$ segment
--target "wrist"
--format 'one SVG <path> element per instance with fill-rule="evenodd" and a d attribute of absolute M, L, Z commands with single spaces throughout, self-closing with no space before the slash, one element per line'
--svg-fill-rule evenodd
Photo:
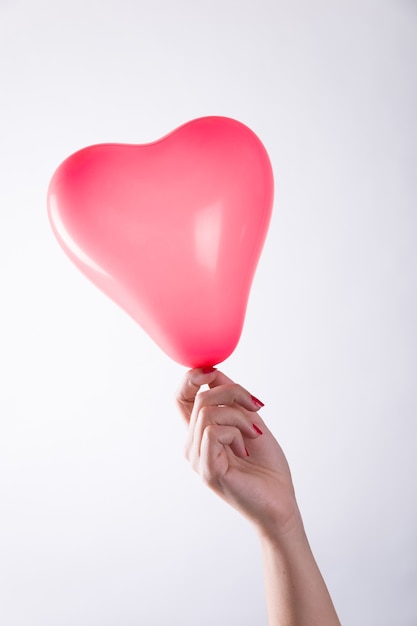
<path fill-rule="evenodd" d="M 284 513 L 281 509 L 267 518 L 262 519 L 257 526 L 258 534 L 262 545 L 269 546 L 279 549 L 283 549 L 288 545 L 303 542 L 307 540 L 303 522 L 295 497 L 286 505 Z"/>

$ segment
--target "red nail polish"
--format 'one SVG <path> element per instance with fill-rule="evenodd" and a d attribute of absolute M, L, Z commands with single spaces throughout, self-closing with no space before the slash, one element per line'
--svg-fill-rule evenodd
<path fill-rule="evenodd" d="M 265 405 L 260 400 L 255 397 L 256 396 L 251 395 L 251 398 L 254 403 L 260 408 L 261 408 Z"/>
<path fill-rule="evenodd" d="M 252 424 L 255 431 L 260 435 L 264 434 L 263 433 L 261 429 L 255 424 Z"/>
<path fill-rule="evenodd" d="M 249 457 L 250 456 L 248 451 L 246 447 L 245 446 L 246 455 Z"/>
<path fill-rule="evenodd" d="M 208 374 L 213 372 L 216 371 L 216 368 L 212 366 L 201 367 L 201 372 L 204 374 Z"/>

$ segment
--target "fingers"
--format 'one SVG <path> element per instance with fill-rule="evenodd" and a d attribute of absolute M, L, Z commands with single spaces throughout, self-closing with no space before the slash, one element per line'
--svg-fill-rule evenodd
<path fill-rule="evenodd" d="M 236 403 L 250 411 L 258 411 L 264 404 L 258 400 L 243 388 L 235 383 L 223 373 L 215 369 L 211 369 L 207 372 L 202 369 L 194 369 L 187 372 L 177 393 L 176 401 L 181 413 L 187 422 L 190 420 L 192 412 L 196 410 L 195 403 L 203 394 L 197 395 L 202 385 L 208 385 L 212 390 L 222 387 L 215 392 L 210 392 L 210 403 L 219 405 Z"/>
<path fill-rule="evenodd" d="M 232 428 L 239 433 L 242 443 L 244 439 L 256 439 L 262 432 L 256 429 L 248 412 L 236 407 L 230 406 L 216 406 L 204 405 L 198 412 L 195 419 L 192 418 L 193 426 L 190 425 L 188 436 L 185 447 L 185 451 L 186 457 L 190 460 L 193 466 L 202 453 L 202 442 L 208 431 L 215 427 L 214 432 L 220 433 L 221 429 Z M 237 451 L 238 456 L 247 456 L 244 443 Z M 246 454 L 239 454 L 243 451 Z"/>
<path fill-rule="evenodd" d="M 216 375 L 214 379 L 209 385 L 212 388 L 221 385 L 228 384 L 232 384 L 235 382 L 222 372 L 217 370 L 216 371 Z"/>
<path fill-rule="evenodd" d="M 196 458 L 191 460 L 192 465 L 206 484 L 215 489 L 221 486 L 221 479 L 227 472 L 233 456 L 242 459 L 247 459 L 248 454 L 242 434 L 238 428 L 231 426 L 208 425 L 204 432 L 201 444 L 201 450 L 200 455 Z"/>
<path fill-rule="evenodd" d="M 263 405 L 246 390 L 219 371 L 203 372 L 200 368 L 188 372 L 178 393 L 177 400 L 178 405 L 189 426 L 185 450 L 186 456 L 196 471 L 207 471 L 207 467 L 212 465 L 213 459 L 220 454 L 224 454 L 226 445 L 232 453 L 238 457 L 247 459 L 248 454 L 245 443 L 245 439 L 249 440 L 257 438 L 262 434 L 263 422 L 256 413 Z M 200 391 L 202 384 L 207 384 L 210 388 L 206 391 Z"/>
<path fill-rule="evenodd" d="M 252 419 L 249 415 L 256 412 L 260 407 L 259 403 L 242 386 L 232 383 L 212 387 L 207 391 L 200 392 L 195 399 L 194 404 L 189 420 L 189 440 L 193 441 L 196 439 L 200 440 L 202 436 L 202 432 L 207 425 L 216 423 L 225 425 L 228 424 L 241 428 L 246 436 L 250 436 L 248 430 Z"/>

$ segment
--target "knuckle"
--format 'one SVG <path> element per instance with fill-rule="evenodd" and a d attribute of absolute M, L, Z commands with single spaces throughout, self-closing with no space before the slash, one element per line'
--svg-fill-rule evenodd
<path fill-rule="evenodd" d="M 236 383 L 231 383 L 228 387 L 228 392 L 231 402 L 233 402 L 237 400 L 241 397 L 244 390 L 242 386 Z"/>
<path fill-rule="evenodd" d="M 218 412 L 217 406 L 212 406 L 206 405 L 201 408 L 198 414 L 198 418 L 201 425 L 204 429 L 208 428 L 216 423 L 216 416 Z"/>
<path fill-rule="evenodd" d="M 242 396 L 240 395 L 245 394 L 248 392 L 239 384 L 235 384 L 234 387 L 235 395 L 238 396 Z"/>
<path fill-rule="evenodd" d="M 212 423 L 210 424 L 209 424 L 205 427 L 203 436 L 207 441 L 209 445 L 216 441 L 217 437 L 217 434 L 219 426 L 216 424 Z"/>
<path fill-rule="evenodd" d="M 209 402 L 210 392 L 212 390 L 200 390 L 196 396 L 195 402 L 199 408 L 203 406 Z"/>
<path fill-rule="evenodd" d="M 213 407 L 208 405 L 204 405 L 200 410 L 199 413 L 199 417 L 201 421 L 205 424 L 209 424 L 212 420 L 213 412 Z"/>

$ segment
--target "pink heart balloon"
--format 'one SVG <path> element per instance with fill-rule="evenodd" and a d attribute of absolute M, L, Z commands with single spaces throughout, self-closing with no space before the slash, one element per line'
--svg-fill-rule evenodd
<path fill-rule="evenodd" d="M 48 193 L 48 213 L 57 239 L 70 258 L 87 277 L 126 311 L 171 358 L 189 367 L 216 365 L 233 352 L 240 338 L 252 281 L 269 225 L 273 199 L 273 173 L 266 150 L 256 135 L 246 126 L 232 119 L 212 116 L 189 121 L 158 141 L 141 145 L 104 144 L 87 147 L 73 154 L 58 167 L 51 180 Z"/>

